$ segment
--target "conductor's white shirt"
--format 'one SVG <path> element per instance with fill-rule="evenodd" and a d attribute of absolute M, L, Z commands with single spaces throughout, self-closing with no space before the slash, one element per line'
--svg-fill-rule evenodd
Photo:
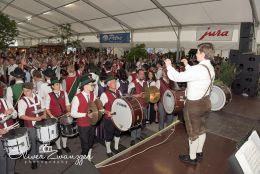
<path fill-rule="evenodd" d="M 167 73 L 169 78 L 174 81 L 177 82 L 187 82 L 187 86 L 186 93 L 187 99 L 192 100 L 197 100 L 201 99 L 204 95 L 204 94 L 209 95 L 210 91 L 211 90 L 206 91 L 211 83 L 211 80 L 207 69 L 203 66 L 201 65 L 206 65 L 210 71 L 211 77 L 214 80 L 215 75 L 214 68 L 211 63 L 210 60 L 203 60 L 199 64 L 192 66 L 188 65 L 184 68 L 187 69 L 183 72 L 179 72 L 174 69 L 171 65 L 167 67 L 168 72 Z"/>

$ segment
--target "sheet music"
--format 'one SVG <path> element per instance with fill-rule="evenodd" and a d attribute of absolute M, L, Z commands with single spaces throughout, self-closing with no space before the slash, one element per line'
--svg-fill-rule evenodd
<path fill-rule="evenodd" d="M 239 149 L 235 155 L 242 169 L 245 174 L 260 174 L 260 146 L 259 148 L 260 139 L 256 132 L 255 133 L 253 132 L 247 142 L 246 141 L 240 149 Z"/>

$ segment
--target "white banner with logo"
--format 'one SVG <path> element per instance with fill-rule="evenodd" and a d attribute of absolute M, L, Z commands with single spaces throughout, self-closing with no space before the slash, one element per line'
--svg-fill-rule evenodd
<path fill-rule="evenodd" d="M 196 36 L 196 40 L 199 41 L 232 41 L 233 32 L 234 28 L 234 26 L 230 25 L 217 25 L 219 26 L 213 25 L 215 26 L 208 26 L 198 27 L 197 29 Z"/>

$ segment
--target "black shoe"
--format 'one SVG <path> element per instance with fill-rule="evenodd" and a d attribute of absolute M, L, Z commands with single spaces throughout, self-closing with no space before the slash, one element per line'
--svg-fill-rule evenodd
<path fill-rule="evenodd" d="M 57 154 L 57 156 L 61 156 L 62 154 L 62 150 L 60 149 L 58 149 Z"/>
<path fill-rule="evenodd" d="M 197 158 L 192 160 L 192 158 L 191 160 L 189 155 L 179 155 L 179 158 L 182 162 L 187 163 L 192 165 L 196 165 L 197 163 Z"/>
<path fill-rule="evenodd" d="M 131 146 L 135 145 L 135 140 L 131 140 L 130 145 Z"/>
<path fill-rule="evenodd" d="M 111 152 L 109 153 L 107 153 L 107 155 L 109 158 L 113 156 L 113 153 Z"/>
<path fill-rule="evenodd" d="M 145 139 L 145 137 L 143 136 L 139 136 L 141 137 L 136 138 L 141 141 Z"/>
<path fill-rule="evenodd" d="M 37 169 L 37 162 L 32 162 L 31 164 L 31 168 L 32 170 Z"/>
<path fill-rule="evenodd" d="M 119 149 L 116 149 L 113 147 L 111 148 L 112 152 L 116 154 L 120 152 Z"/>
<path fill-rule="evenodd" d="M 69 147 L 66 147 L 62 149 L 67 153 L 70 153 L 71 151 Z"/>
<path fill-rule="evenodd" d="M 197 161 L 201 161 L 203 158 L 203 152 L 199 153 L 196 153 L 196 158 L 199 160 Z"/>

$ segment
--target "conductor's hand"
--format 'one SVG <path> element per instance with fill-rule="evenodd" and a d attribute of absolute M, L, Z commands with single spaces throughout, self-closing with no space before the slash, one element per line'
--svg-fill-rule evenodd
<path fill-rule="evenodd" d="M 171 60 L 170 59 L 166 59 L 164 62 L 165 62 L 166 67 L 170 66 L 171 64 Z"/>
<path fill-rule="evenodd" d="M 185 58 L 181 60 L 182 64 L 183 62 L 186 67 L 188 64 L 187 58 L 186 60 Z"/>

